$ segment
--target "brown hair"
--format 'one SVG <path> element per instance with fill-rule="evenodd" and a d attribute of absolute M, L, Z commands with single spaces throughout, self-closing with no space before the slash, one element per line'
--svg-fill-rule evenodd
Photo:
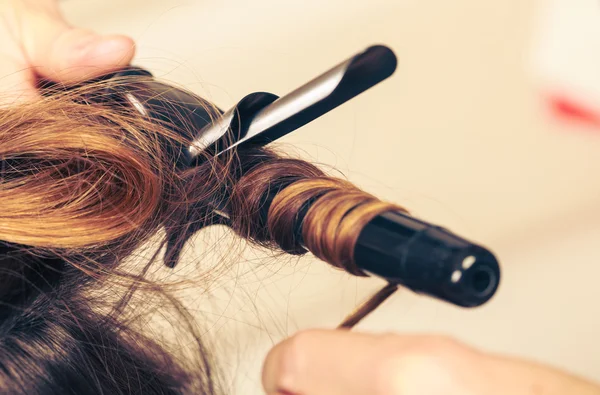
<path fill-rule="evenodd" d="M 130 109 L 90 104 L 83 97 L 103 90 L 102 81 L 43 98 L 37 102 L 0 110 L 0 282 L 0 392 L 19 394 L 84 393 L 147 394 L 215 393 L 218 389 L 207 350 L 202 345 L 191 318 L 165 288 L 147 280 L 143 274 L 158 255 L 134 273 L 123 268 L 122 261 L 163 228 L 167 232 L 161 245 L 168 245 L 164 260 L 175 262 L 186 239 L 213 220 L 217 206 L 228 213 L 228 223 L 237 234 L 260 246 L 293 254 L 310 251 L 323 260 L 356 275 L 364 275 L 353 263 L 354 244 L 362 227 L 377 214 L 401 208 L 382 202 L 343 180 L 331 178 L 315 166 L 298 159 L 287 158 L 260 147 L 209 158 L 193 169 L 177 169 L 164 143 L 188 144 L 192 133 L 173 133 L 173 126 L 150 120 Z M 196 340 L 199 358 L 193 363 L 177 357 L 167 347 L 145 336 L 125 312 L 134 292 L 151 292 L 167 300 Z M 124 287 L 117 300 L 92 292 L 99 284 Z"/>

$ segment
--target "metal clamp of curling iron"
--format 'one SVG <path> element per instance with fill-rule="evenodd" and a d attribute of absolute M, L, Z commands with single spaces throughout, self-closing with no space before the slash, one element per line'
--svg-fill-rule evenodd
<path fill-rule="evenodd" d="M 299 88 L 282 97 L 263 92 L 253 93 L 245 97 L 214 122 L 201 104 L 201 99 L 168 85 L 149 79 L 144 88 L 120 92 L 121 101 L 124 98 L 139 111 L 155 119 L 177 119 L 186 124 L 181 127 L 197 131 L 191 146 L 177 148 L 179 166 L 193 166 L 203 153 L 208 151 L 217 156 L 228 150 L 265 145 L 305 125 L 389 77 L 394 73 L 397 63 L 395 54 L 386 46 L 373 46 L 343 62 Z M 484 304 L 496 293 L 500 280 L 500 269 L 497 260 L 490 251 L 447 230 L 399 212 L 387 212 L 373 219 L 361 232 L 355 247 L 355 264 L 365 272 L 410 289 L 464 307 L 474 307 Z M 134 74 L 152 76 L 146 70 L 130 69 L 114 74 L 119 77 Z M 138 97 L 136 92 L 153 92 L 151 96 Z"/>

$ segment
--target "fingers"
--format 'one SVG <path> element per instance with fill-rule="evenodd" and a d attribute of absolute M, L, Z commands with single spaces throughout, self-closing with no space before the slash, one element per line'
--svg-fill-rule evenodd
<path fill-rule="evenodd" d="M 434 336 L 372 335 L 343 331 L 307 331 L 298 334 L 275 346 L 267 356 L 263 369 L 263 385 L 268 395 L 404 395 L 525 394 L 542 393 L 550 395 L 569 394 L 599 394 L 600 388 L 594 384 L 548 367 L 520 360 L 498 357 L 480 352 L 447 338 Z"/>
<path fill-rule="evenodd" d="M 333 330 L 318 330 L 299 333 L 275 346 L 268 355 L 263 367 L 263 385 L 267 394 L 291 395 L 438 395 L 443 393 L 447 395 L 462 393 L 458 371 L 471 371 L 481 358 L 475 351 L 448 338 L 435 336 L 409 335 L 373 335 L 347 331 Z"/>
<path fill-rule="evenodd" d="M 48 9 L 36 8 L 28 4 L 22 8 L 18 14 L 20 36 L 22 47 L 28 62 L 38 75 L 63 83 L 70 84 L 94 77 L 122 67 L 130 63 L 134 55 L 134 43 L 131 38 L 120 35 L 100 35 L 88 30 L 69 26 L 58 12 L 49 12 Z"/>
<path fill-rule="evenodd" d="M 382 377 L 391 363 L 389 350 L 385 350 L 386 343 L 385 336 L 375 336 L 346 331 L 308 331 L 297 334 L 274 347 L 268 355 L 263 367 L 263 385 L 267 394 L 322 395 L 350 395 L 381 394 L 384 380 L 394 381 L 394 377 Z M 387 395 L 394 395 L 392 382 L 388 387 Z M 400 347 L 396 343 L 393 348 Z"/>

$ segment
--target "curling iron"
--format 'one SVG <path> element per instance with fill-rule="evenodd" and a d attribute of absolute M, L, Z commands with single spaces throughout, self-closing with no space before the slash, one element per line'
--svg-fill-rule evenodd
<path fill-rule="evenodd" d="M 133 83 L 135 88 L 120 83 L 100 96 L 104 99 L 124 101 L 143 114 L 159 121 L 179 122 L 182 129 L 195 131 L 192 143 L 188 146 L 172 147 L 178 166 L 183 168 L 196 165 L 208 153 L 217 156 L 231 150 L 243 150 L 253 146 L 264 146 L 309 123 L 391 76 L 396 69 L 397 60 L 392 50 L 384 46 L 372 46 L 341 63 L 311 81 L 282 97 L 266 92 L 258 92 L 247 95 L 232 108 L 222 113 L 219 119 L 213 120 L 198 97 L 150 78 L 146 81 Z M 464 307 L 477 307 L 489 301 L 497 290 L 500 280 L 500 266 L 491 251 L 443 228 L 415 218 L 403 212 L 387 212 L 371 220 L 363 229 L 356 243 L 354 254 L 355 263 L 364 272 L 384 279 L 390 283 Z M 122 78 L 131 75 L 153 76 L 148 71 L 132 67 L 113 74 L 110 78 Z M 226 223 L 227 213 L 220 212 Z"/>

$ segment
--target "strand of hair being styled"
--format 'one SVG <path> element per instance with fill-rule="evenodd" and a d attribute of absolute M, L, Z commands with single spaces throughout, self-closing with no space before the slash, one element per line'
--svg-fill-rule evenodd
<path fill-rule="evenodd" d="M 269 157 L 252 163 L 259 163 L 244 173 L 232 189 L 230 206 L 231 212 L 232 228 L 240 235 L 270 248 L 281 249 L 291 254 L 302 254 L 309 251 L 324 261 L 355 276 L 365 275 L 354 263 L 354 248 L 360 232 L 369 221 L 380 214 L 390 211 L 405 211 L 401 206 L 383 201 L 361 190 L 346 180 L 329 177 L 314 165 L 301 160 L 278 157 L 263 150 L 258 156 Z"/>

